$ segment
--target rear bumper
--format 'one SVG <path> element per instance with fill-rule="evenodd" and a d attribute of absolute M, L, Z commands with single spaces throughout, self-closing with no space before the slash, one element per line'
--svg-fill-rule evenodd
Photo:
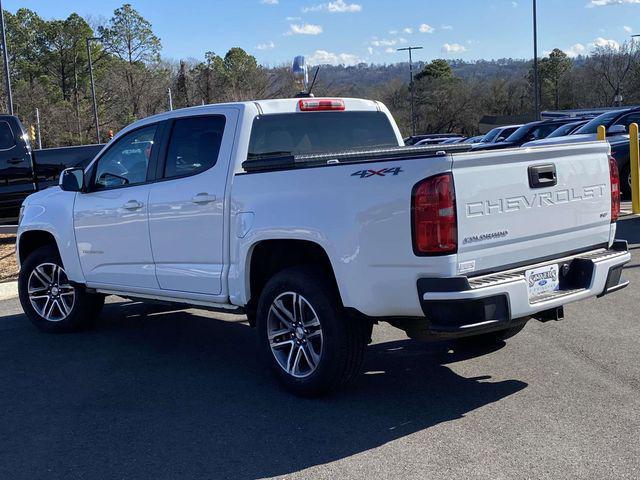
<path fill-rule="evenodd" d="M 429 322 L 429 331 L 435 335 L 467 335 L 509 327 L 527 318 L 561 307 L 566 304 L 591 297 L 602 296 L 626 287 L 629 283 L 622 279 L 622 267 L 631 260 L 626 241 L 617 241 L 608 249 L 599 249 L 573 256 L 554 259 L 540 264 L 529 265 L 506 271 L 478 277 L 424 278 L 418 281 L 418 291 L 422 309 Z M 530 269 L 558 263 L 561 267 L 560 290 L 534 300 L 529 300 L 525 271 Z"/>

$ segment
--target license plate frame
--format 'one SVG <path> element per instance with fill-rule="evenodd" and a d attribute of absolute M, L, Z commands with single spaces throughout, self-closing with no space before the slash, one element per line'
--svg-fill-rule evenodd
<path fill-rule="evenodd" d="M 525 271 L 525 278 L 527 285 L 529 300 L 535 300 L 550 293 L 560 290 L 560 277 L 559 273 L 560 269 L 558 264 L 551 264 Z"/>

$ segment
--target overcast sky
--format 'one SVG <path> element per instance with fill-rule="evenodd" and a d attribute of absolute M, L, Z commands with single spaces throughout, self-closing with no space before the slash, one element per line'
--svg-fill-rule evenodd
<path fill-rule="evenodd" d="M 152 23 L 154 31 L 161 38 L 164 57 L 201 59 L 207 50 L 223 55 L 230 47 L 239 46 L 255 55 L 262 64 L 273 65 L 289 62 L 294 55 L 305 54 L 311 63 L 341 63 L 350 64 L 360 62 L 391 63 L 406 59 L 406 54 L 396 53 L 395 48 L 411 45 L 421 45 L 425 49 L 416 53 L 416 59 L 427 61 L 436 58 L 488 59 L 508 57 L 532 58 L 532 0 L 331 0 L 324 2 L 318 0 L 130 0 L 130 4 Z M 597 44 L 609 43 L 616 45 L 629 39 L 632 33 L 640 33 L 640 0 L 538 0 L 539 20 L 539 46 L 541 54 L 558 46 L 571 56 L 586 53 Z M 84 16 L 106 19 L 124 2 L 112 0 L 4 0 L 4 8 L 12 12 L 21 7 L 33 9 L 45 18 L 64 18 L 74 11 Z"/>

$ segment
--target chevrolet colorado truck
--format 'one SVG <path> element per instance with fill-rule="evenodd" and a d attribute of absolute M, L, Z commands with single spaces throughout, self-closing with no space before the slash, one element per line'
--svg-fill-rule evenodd
<path fill-rule="evenodd" d="M 246 313 L 249 324 L 257 328 L 260 349 L 283 385 L 295 394 L 315 396 L 339 387 L 357 375 L 375 323 L 385 321 L 421 340 L 472 337 L 479 342 L 497 341 L 518 333 L 529 319 L 561 319 L 564 304 L 613 292 L 628 285 L 621 277 L 623 265 L 631 259 L 625 242 L 614 239 L 620 204 L 620 179 L 606 142 L 473 153 L 468 145 L 406 147 L 390 112 L 380 102 L 360 99 L 301 98 L 212 105 L 177 110 L 141 120 L 122 130 L 85 169 L 68 169 L 62 173 L 59 186 L 30 195 L 23 204 L 17 242 L 20 299 L 26 315 L 41 331 L 66 332 L 86 327 L 98 316 L 106 295 Z"/>
<path fill-rule="evenodd" d="M 86 166 L 104 145 L 90 145 L 41 149 L 32 149 L 25 129 L 18 117 L 10 115 L 0 115 L 0 225 L 7 224 L 16 225 L 21 204 L 27 196 L 39 190 L 57 185 L 59 175 L 66 167 Z"/>

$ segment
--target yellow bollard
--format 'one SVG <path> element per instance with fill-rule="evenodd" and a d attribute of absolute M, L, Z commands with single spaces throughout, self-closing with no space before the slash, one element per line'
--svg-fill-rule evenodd
<path fill-rule="evenodd" d="M 602 141 L 606 140 L 606 129 L 603 125 L 599 125 L 597 131 L 597 140 Z"/>
<path fill-rule="evenodd" d="M 639 159 L 640 155 L 639 136 L 639 128 L 637 123 L 633 123 L 629 125 L 630 145 L 630 164 L 631 180 L 632 202 L 632 210 L 634 214 L 640 214 L 640 164 Z M 621 178 L 620 182 L 627 182 L 628 178 Z"/>

